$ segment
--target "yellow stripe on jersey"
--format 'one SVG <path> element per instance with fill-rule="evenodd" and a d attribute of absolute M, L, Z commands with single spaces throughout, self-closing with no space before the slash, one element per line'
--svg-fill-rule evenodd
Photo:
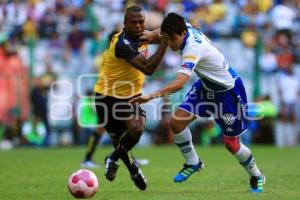
<path fill-rule="evenodd" d="M 103 56 L 103 60 L 102 65 L 100 69 L 100 76 L 96 84 L 95 83 L 94 91 L 103 95 L 107 96 L 111 96 L 117 98 L 129 98 L 136 95 L 141 94 L 144 82 L 145 76 L 142 72 L 135 68 L 131 65 L 123 58 L 119 58 L 115 55 L 119 50 L 118 48 L 124 48 L 122 52 L 126 54 L 129 51 L 135 51 L 133 56 L 143 52 L 145 56 L 147 56 L 148 50 L 148 45 L 142 44 L 144 45 L 138 46 L 136 43 L 131 46 L 132 41 L 128 39 L 124 39 L 124 32 L 121 32 L 114 35 L 108 49 Z M 125 49 L 129 47 L 131 49 Z"/>

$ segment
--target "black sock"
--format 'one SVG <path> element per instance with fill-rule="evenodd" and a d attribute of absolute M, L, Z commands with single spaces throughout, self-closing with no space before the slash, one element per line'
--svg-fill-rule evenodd
<path fill-rule="evenodd" d="M 129 132 L 125 132 L 125 133 L 121 138 L 118 146 L 115 151 L 114 151 L 110 157 L 111 159 L 116 161 L 120 158 L 123 158 L 126 162 L 126 158 L 128 158 L 128 156 L 127 152 L 131 150 L 138 142 L 140 138 L 141 137 L 135 138 L 131 137 Z"/>
<path fill-rule="evenodd" d="M 101 137 L 101 136 L 95 133 L 89 138 L 89 139 L 87 147 L 87 153 L 86 151 L 85 161 L 91 160 L 92 157 L 95 151 L 97 145 Z"/>
<path fill-rule="evenodd" d="M 128 170 L 130 173 L 131 174 L 136 174 L 138 171 L 138 167 L 132 163 L 134 163 L 134 161 L 132 157 L 128 152 L 125 158 L 125 156 L 123 157 L 124 156 L 120 157 L 120 158 L 126 166 Z"/>

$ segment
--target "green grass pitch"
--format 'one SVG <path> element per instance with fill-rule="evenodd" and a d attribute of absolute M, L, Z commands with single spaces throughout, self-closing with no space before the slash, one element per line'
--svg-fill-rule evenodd
<path fill-rule="evenodd" d="M 273 147 L 265 146 L 251 146 L 257 162 L 267 177 L 267 182 L 264 188 L 264 193 L 258 194 L 252 194 L 247 192 L 249 186 L 247 173 L 239 165 L 236 159 L 227 152 L 224 147 L 219 146 L 206 148 L 197 147 L 197 150 L 205 164 L 205 168 L 199 173 L 194 174 L 187 182 L 181 183 L 173 183 L 172 179 L 183 163 L 183 159 L 178 149 L 174 146 L 165 146 L 161 147 L 143 148 L 134 150 L 134 154 L 140 158 L 149 158 L 150 164 L 141 168 L 148 180 L 148 187 L 146 191 L 140 192 L 134 185 L 130 178 L 125 166 L 121 164 L 116 178 L 114 182 L 109 182 L 105 180 L 104 173 L 104 167 L 94 170 L 100 183 L 100 189 L 92 199 L 105 200 L 141 200 L 145 199 L 154 200 L 187 200 L 191 199 L 204 200 L 252 200 L 257 199 L 261 200 L 265 199 L 272 200 L 295 200 L 300 199 L 300 148 L 277 149 Z M 69 200 L 74 199 L 69 193 L 67 189 L 67 181 L 70 174 L 78 169 L 85 150 L 84 148 L 64 148 L 42 149 L 21 148 L 10 151 L 0 151 L 0 200 Z M 103 165 L 103 158 L 111 151 L 112 147 L 101 147 L 96 151 L 95 160 Z"/>

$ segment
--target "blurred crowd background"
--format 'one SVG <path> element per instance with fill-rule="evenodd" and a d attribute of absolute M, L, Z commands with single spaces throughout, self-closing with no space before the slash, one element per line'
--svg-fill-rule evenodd
<path fill-rule="evenodd" d="M 111 33 L 122 30 L 125 7 L 135 4 L 139 5 L 144 9 L 146 17 L 146 29 L 152 30 L 158 27 L 166 13 L 175 12 L 182 15 L 209 37 L 224 54 L 231 66 L 235 68 L 244 81 L 250 102 L 258 102 L 248 114 L 255 117 L 263 114 L 265 118 L 249 121 L 249 130 L 243 135 L 244 143 L 258 143 L 275 145 L 279 147 L 299 145 L 299 132 L 300 116 L 299 112 L 300 70 L 300 0 L 131 0 L 27 0 L 1 0 L 0 5 L 0 148 L 10 148 L 23 145 L 46 146 L 69 145 L 83 145 L 96 128 L 87 128 L 84 124 L 95 124 L 96 118 L 94 110 L 88 103 L 93 101 L 87 96 L 91 92 L 101 66 L 102 55 L 108 44 Z M 147 112 L 147 124 L 146 131 L 140 142 L 141 146 L 157 144 L 172 144 L 172 135 L 168 123 L 170 112 L 159 112 L 152 106 L 144 105 Z M 146 93 L 158 89 L 174 78 L 180 62 L 180 57 L 168 50 L 161 65 L 154 75 L 147 78 L 144 91 Z M 212 120 L 199 120 L 191 125 L 194 142 L 206 146 L 221 143 L 221 130 Z M 163 102 L 171 107 L 181 101 L 188 88 L 169 98 L 155 100 L 153 104 L 158 105 Z M 108 137 L 104 136 L 101 141 L 102 144 L 110 144 Z M 151 44 L 150 51 L 154 51 L 156 46 Z"/>

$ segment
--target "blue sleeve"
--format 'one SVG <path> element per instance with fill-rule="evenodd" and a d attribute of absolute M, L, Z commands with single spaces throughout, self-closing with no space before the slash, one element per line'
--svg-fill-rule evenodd
<path fill-rule="evenodd" d="M 118 58 L 124 58 L 126 60 L 130 60 L 139 54 L 138 49 L 138 44 L 137 44 L 126 39 L 120 39 L 119 37 L 117 44 L 116 42 L 115 52 L 115 56 Z"/>

